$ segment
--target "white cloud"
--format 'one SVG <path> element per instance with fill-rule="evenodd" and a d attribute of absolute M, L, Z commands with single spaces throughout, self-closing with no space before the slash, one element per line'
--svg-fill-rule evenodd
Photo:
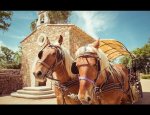
<path fill-rule="evenodd" d="M 116 20 L 117 15 L 118 17 L 118 12 L 113 12 L 113 13 L 109 11 L 74 11 L 76 12 L 72 12 L 72 14 L 70 18 L 70 22 L 75 24 L 81 28 L 90 35 L 96 39 L 100 37 L 100 35 L 99 37 L 100 32 L 106 32 L 108 29 L 113 28 L 114 24 L 115 26 Z"/>

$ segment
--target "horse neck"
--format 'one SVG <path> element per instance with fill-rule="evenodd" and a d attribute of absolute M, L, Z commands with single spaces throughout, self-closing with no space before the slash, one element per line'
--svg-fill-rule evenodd
<path fill-rule="evenodd" d="M 71 79 L 68 74 L 68 73 L 64 64 L 62 64 L 58 66 L 54 72 L 54 76 L 61 82 L 59 83 L 64 83 L 70 80 Z"/>
<path fill-rule="evenodd" d="M 60 65 L 58 67 L 55 71 L 56 76 L 59 81 L 60 79 L 61 84 L 62 83 L 66 82 L 74 78 L 74 75 L 72 74 L 70 69 L 68 68 L 71 68 L 71 63 L 72 65 L 73 59 L 72 58 L 64 47 L 62 47 L 62 49 L 64 53 L 64 62 Z"/>
<path fill-rule="evenodd" d="M 103 84 L 106 80 L 107 73 L 105 72 L 107 71 L 111 72 L 109 68 L 110 64 L 110 62 L 109 62 L 107 57 L 104 52 L 100 49 L 98 51 L 100 52 L 98 54 L 101 59 L 100 62 L 101 70 L 100 74 L 101 73 L 99 76 L 99 78 L 97 82 L 99 84 Z"/>

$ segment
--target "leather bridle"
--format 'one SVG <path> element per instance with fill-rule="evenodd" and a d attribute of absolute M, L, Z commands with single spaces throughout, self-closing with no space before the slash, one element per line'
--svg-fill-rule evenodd
<path fill-rule="evenodd" d="M 47 73 L 43 74 L 43 77 L 49 78 L 56 81 L 60 81 L 58 80 L 53 78 L 52 72 L 53 73 L 56 67 L 57 68 L 60 64 L 64 64 L 64 59 L 65 61 L 64 54 L 64 53 L 61 47 L 53 45 L 49 45 L 49 47 L 54 48 L 57 50 L 56 56 L 55 60 L 56 59 L 53 65 L 50 66 L 46 63 L 44 61 L 38 60 L 37 63 L 39 63 L 43 65 L 48 69 Z M 45 47 L 40 51 L 41 52 Z"/>
<path fill-rule="evenodd" d="M 94 88 L 93 86 L 93 95 L 95 94 L 97 98 L 98 99 L 102 98 L 100 97 L 100 93 L 112 90 L 113 89 L 121 90 L 122 91 L 126 93 L 123 89 L 122 86 L 123 85 L 119 82 L 120 83 L 113 83 L 107 84 L 108 79 L 106 79 L 106 81 L 100 86 L 96 84 L 97 80 L 98 80 L 101 73 L 100 59 L 97 55 L 98 54 L 92 54 L 87 52 L 82 55 L 77 57 L 76 59 L 82 57 L 86 58 L 89 57 L 96 58 L 97 62 L 96 64 L 97 66 L 97 74 L 95 79 L 93 80 L 90 79 L 85 76 L 79 76 L 79 80 L 83 80 L 87 81 L 92 84 L 93 84 Z M 106 77 L 110 76 L 108 75 L 106 71 Z M 104 69 L 105 72 L 107 67 Z M 82 66 L 81 64 L 80 66 Z M 100 69 L 98 69 L 99 67 Z"/>
<path fill-rule="evenodd" d="M 93 80 L 90 79 L 85 76 L 79 76 L 79 80 L 83 80 L 88 81 L 88 82 L 94 84 L 92 85 L 96 86 L 96 81 L 98 80 L 101 69 L 100 64 L 100 58 L 96 55 L 98 54 L 86 52 L 85 54 L 81 55 L 78 57 L 76 58 L 84 57 L 82 58 L 86 58 L 91 57 L 96 59 L 96 64 L 97 74 L 95 79 Z M 80 66 L 82 66 L 81 64 Z"/>
<path fill-rule="evenodd" d="M 48 70 L 48 72 L 44 74 L 43 73 L 43 77 L 49 78 L 49 79 L 57 81 L 56 83 L 55 81 L 55 87 L 56 87 L 61 90 L 63 100 L 63 104 L 66 104 L 65 99 L 65 92 L 71 87 L 75 85 L 79 85 L 79 81 L 76 79 L 65 82 L 66 83 L 61 83 L 59 80 L 54 78 L 52 73 L 53 73 L 56 68 L 61 64 L 66 65 L 64 64 L 65 62 L 65 56 L 64 52 L 61 47 L 53 45 L 49 45 L 49 47 L 55 48 L 57 50 L 55 63 L 51 66 L 50 66 L 46 63 L 44 61 L 38 60 L 37 63 L 39 63 L 45 66 Z M 46 46 L 41 50 L 42 51 Z"/>

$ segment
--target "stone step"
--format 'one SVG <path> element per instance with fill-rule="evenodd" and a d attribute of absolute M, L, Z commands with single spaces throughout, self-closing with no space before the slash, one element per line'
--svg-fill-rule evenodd
<path fill-rule="evenodd" d="M 42 95 L 55 93 L 54 92 L 54 90 L 40 91 L 35 91 L 37 90 L 33 91 L 35 90 L 31 91 L 33 90 L 28 90 L 20 89 L 22 90 L 17 90 L 17 93 L 24 94 L 38 95 Z"/>
<path fill-rule="evenodd" d="M 38 86 L 36 87 L 24 87 L 23 90 L 38 91 L 42 91 L 53 90 L 49 87 L 45 86 Z"/>
<path fill-rule="evenodd" d="M 41 95 L 36 95 L 26 94 L 22 94 L 15 92 L 10 94 L 12 95 L 10 96 L 23 98 L 32 99 L 45 99 L 52 98 L 56 98 L 55 94 L 51 94 Z"/>

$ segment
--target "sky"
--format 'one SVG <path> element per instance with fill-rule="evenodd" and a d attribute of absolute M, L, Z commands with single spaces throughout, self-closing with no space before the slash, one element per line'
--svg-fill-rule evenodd
<path fill-rule="evenodd" d="M 72 11 L 71 15 L 69 18 L 69 23 L 74 24 L 79 27 L 95 39 L 115 39 L 121 42 L 127 47 L 129 51 L 131 51 L 139 47 L 139 48 L 145 45 L 144 44 L 148 42 L 148 40 L 150 37 L 150 11 Z M 4 31 L 0 30 L 0 45 L 2 45 L 6 46 L 14 51 L 17 51 L 21 41 L 27 36 L 31 33 L 30 25 L 32 21 L 36 19 L 38 17 L 36 11 L 13 11 L 13 14 L 11 22 L 11 26 L 10 26 L 8 31 Z"/>

